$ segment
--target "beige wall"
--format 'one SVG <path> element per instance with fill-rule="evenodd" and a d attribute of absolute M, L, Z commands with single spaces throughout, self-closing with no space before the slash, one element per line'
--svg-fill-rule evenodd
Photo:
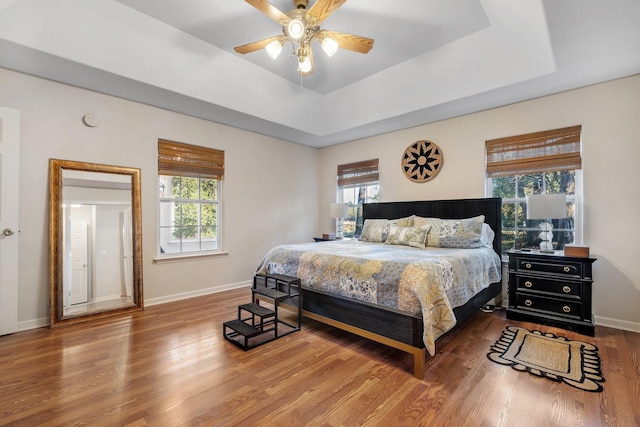
<path fill-rule="evenodd" d="M 143 215 L 143 267 L 145 300 L 152 303 L 246 284 L 266 250 L 279 243 L 310 240 L 311 236 L 334 225 L 329 218 L 329 203 L 334 199 L 336 164 L 379 157 L 382 201 L 475 197 L 484 197 L 484 140 L 579 124 L 583 126 L 584 204 L 584 241 L 598 259 L 595 265 L 594 308 L 597 323 L 640 331 L 640 265 L 637 261 L 640 227 L 635 226 L 640 208 L 640 190 L 634 173 L 640 159 L 640 75 L 594 86 L 318 150 L 148 106 L 0 69 L 0 105 L 21 110 L 19 317 L 21 328 L 37 326 L 48 317 L 47 262 L 47 159 L 57 158 L 137 167 L 142 169 Z M 223 187 L 224 215 L 223 220 L 224 244 L 229 256 L 155 265 L 157 212 L 156 145 L 158 137 L 225 150 L 227 170 Z M 407 146 L 418 139 L 433 139 L 444 151 L 444 166 L 435 181 L 417 185 L 405 178 L 400 169 L 400 155 Z M 83 126 L 81 119 L 85 113 L 92 113 L 102 122 L 96 129 Z"/>
<path fill-rule="evenodd" d="M 640 332 L 640 267 L 639 256 L 640 228 L 637 220 L 640 210 L 640 187 L 636 184 L 640 153 L 640 75 L 631 77 L 409 129 L 355 141 L 321 150 L 319 204 L 321 212 L 334 199 L 336 166 L 341 163 L 376 158 L 380 159 L 380 189 L 382 201 L 484 197 L 484 141 L 490 139 L 581 124 L 583 128 L 584 242 L 598 260 L 594 266 L 594 299 L 593 306 L 597 324 L 615 326 Z M 400 165 L 401 154 L 411 143 L 421 139 L 432 140 L 442 148 L 444 155 L 443 169 L 433 181 L 420 184 L 413 183 L 403 176 Z M 326 215 L 321 215 L 321 228 L 328 229 L 331 224 Z"/>
<path fill-rule="evenodd" d="M 247 284 L 268 248 L 280 243 L 311 240 L 318 226 L 317 173 L 318 150 L 195 118 L 6 70 L 0 68 L 0 105 L 21 111 L 19 309 L 19 327 L 23 329 L 40 325 L 48 319 L 47 232 L 47 171 L 49 158 L 55 158 L 136 167 L 142 170 L 143 262 L 144 295 L 147 304 Z M 229 256 L 155 265 L 157 212 L 157 141 L 158 137 L 225 150 L 226 172 L 223 187 L 223 245 Z M 86 127 L 80 118 L 91 112 L 101 123 L 95 128 Z"/>

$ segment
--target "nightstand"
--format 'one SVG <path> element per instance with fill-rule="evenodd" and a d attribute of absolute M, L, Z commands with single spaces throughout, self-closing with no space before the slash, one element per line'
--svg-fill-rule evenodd
<path fill-rule="evenodd" d="M 522 320 L 551 325 L 578 332 L 586 335 L 595 336 L 595 327 L 592 311 L 592 265 L 597 258 L 565 256 L 561 250 L 551 254 L 541 253 L 534 251 L 528 252 L 516 250 L 506 251 L 509 258 L 509 305 L 507 309 L 507 319 Z"/>
<path fill-rule="evenodd" d="M 316 242 L 333 241 L 338 240 L 335 238 L 329 239 L 327 238 L 317 237 L 313 237 L 314 241 Z"/>

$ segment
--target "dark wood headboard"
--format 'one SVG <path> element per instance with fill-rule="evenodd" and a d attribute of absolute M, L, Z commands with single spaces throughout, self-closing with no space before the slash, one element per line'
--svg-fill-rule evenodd
<path fill-rule="evenodd" d="M 502 256 L 501 235 L 501 198 L 479 198 L 477 199 L 464 199 L 429 201 L 413 201 L 369 203 L 363 205 L 363 219 L 396 219 L 413 215 L 446 219 L 462 219 L 485 214 L 485 221 L 495 233 L 493 245 L 494 249 L 498 255 Z"/>

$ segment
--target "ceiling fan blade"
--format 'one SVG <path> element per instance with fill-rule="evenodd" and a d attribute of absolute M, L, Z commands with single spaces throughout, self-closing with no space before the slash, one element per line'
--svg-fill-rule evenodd
<path fill-rule="evenodd" d="M 290 21 L 289 17 L 266 0 L 244 0 L 253 6 L 275 21 L 282 25 L 287 25 Z"/>
<path fill-rule="evenodd" d="M 327 37 L 337 41 L 340 48 L 366 54 L 370 51 L 374 43 L 373 39 L 355 35 L 339 32 L 328 30 L 321 30 L 319 33 L 319 38 Z"/>
<path fill-rule="evenodd" d="M 331 15 L 336 10 L 343 4 L 347 1 L 345 0 L 317 0 L 311 7 L 308 11 L 306 15 L 307 17 L 311 16 L 317 19 L 317 23 L 319 24 Z"/>
<path fill-rule="evenodd" d="M 283 44 L 287 37 L 280 35 L 282 36 L 276 36 L 257 41 L 251 43 L 236 47 L 234 49 L 237 53 L 244 54 L 256 51 L 264 48 L 273 41 L 278 40 Z"/>

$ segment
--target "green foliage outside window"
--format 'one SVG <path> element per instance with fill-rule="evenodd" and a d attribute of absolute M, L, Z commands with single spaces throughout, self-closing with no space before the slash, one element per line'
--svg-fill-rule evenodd
<path fill-rule="evenodd" d="M 362 211 L 362 207 L 363 203 L 372 203 L 379 202 L 379 186 L 377 183 L 368 185 L 340 188 L 339 200 L 349 204 L 348 211 L 348 216 L 344 219 L 343 226 L 343 231 L 344 237 L 358 237 L 361 233 L 363 224 Z"/>
<path fill-rule="evenodd" d="M 553 226 L 554 242 L 556 249 L 563 249 L 565 244 L 574 242 L 575 222 L 575 194 L 576 188 L 575 171 L 571 170 L 491 178 L 492 197 L 502 197 L 502 238 L 503 250 L 518 249 L 525 247 L 535 247 L 540 243 L 538 226 L 540 220 L 526 220 L 526 195 L 541 194 L 567 193 L 567 218 L 553 219 Z"/>
<path fill-rule="evenodd" d="M 172 180 L 172 199 L 181 200 L 175 202 L 173 222 L 174 226 L 173 235 L 174 239 L 211 239 L 216 238 L 217 210 L 217 204 L 205 203 L 209 201 L 217 201 L 217 181 L 213 179 L 205 179 L 174 176 Z"/>

